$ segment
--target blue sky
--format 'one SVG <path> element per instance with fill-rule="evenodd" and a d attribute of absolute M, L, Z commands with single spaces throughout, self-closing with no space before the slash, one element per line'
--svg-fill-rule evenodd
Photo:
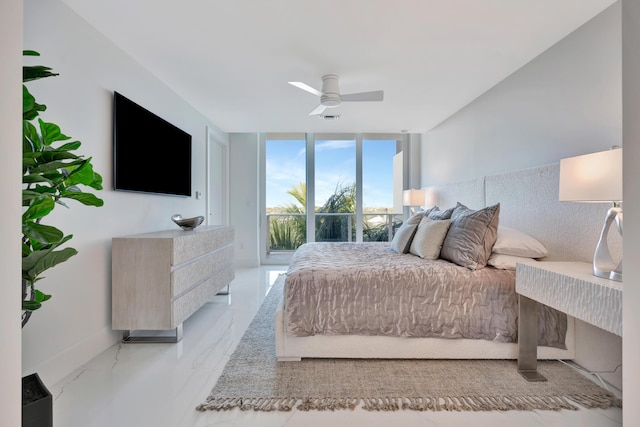
<path fill-rule="evenodd" d="M 285 192 L 305 180 L 305 140 L 287 140 L 285 141 L 267 141 L 266 170 L 266 207 L 283 206 L 296 200 Z M 316 206 L 322 205 L 329 196 L 334 193 L 337 185 L 348 185 L 355 182 L 355 141 L 329 140 L 316 140 L 315 152 L 316 164 Z M 393 207 L 393 158 L 396 148 L 396 141 L 374 141 L 364 140 L 363 145 L 363 199 L 365 207 Z"/>

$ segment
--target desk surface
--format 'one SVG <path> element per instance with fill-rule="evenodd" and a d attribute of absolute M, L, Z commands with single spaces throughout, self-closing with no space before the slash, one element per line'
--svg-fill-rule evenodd
<path fill-rule="evenodd" d="M 532 262 L 530 263 L 518 263 L 516 271 L 516 292 L 541 303 L 559 310 L 567 314 L 620 336 L 622 335 L 622 283 L 593 276 L 591 264 L 583 262 Z"/>

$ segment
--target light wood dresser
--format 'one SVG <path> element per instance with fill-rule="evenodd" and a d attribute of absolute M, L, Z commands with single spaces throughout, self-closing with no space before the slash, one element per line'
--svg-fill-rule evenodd
<path fill-rule="evenodd" d="M 182 337 L 182 323 L 209 300 L 214 295 L 229 284 L 234 277 L 233 250 L 234 230 L 227 226 L 203 226 L 190 231 L 170 230 L 113 238 L 112 243 L 112 330 L 123 330 L 123 342 L 178 342 Z M 146 331 L 175 330 L 175 336 L 167 336 L 131 334 L 133 330 Z"/>

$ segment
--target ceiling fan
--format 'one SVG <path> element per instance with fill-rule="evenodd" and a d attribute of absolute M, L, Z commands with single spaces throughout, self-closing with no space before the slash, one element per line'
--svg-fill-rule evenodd
<path fill-rule="evenodd" d="M 339 88 L 339 76 L 332 74 L 327 74 L 322 77 L 322 92 L 302 82 L 288 82 L 292 85 L 320 97 L 321 104 L 308 115 L 320 115 L 324 112 L 326 108 L 338 107 L 342 102 L 359 102 L 382 101 L 384 94 L 382 90 L 376 91 L 345 94 L 341 95 Z"/>

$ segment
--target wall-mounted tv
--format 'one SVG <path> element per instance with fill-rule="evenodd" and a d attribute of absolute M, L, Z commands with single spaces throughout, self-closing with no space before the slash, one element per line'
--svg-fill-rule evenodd
<path fill-rule="evenodd" d="M 191 148 L 192 136 L 117 92 L 114 92 L 113 115 L 113 174 L 114 190 L 185 196 L 191 196 Z"/>

